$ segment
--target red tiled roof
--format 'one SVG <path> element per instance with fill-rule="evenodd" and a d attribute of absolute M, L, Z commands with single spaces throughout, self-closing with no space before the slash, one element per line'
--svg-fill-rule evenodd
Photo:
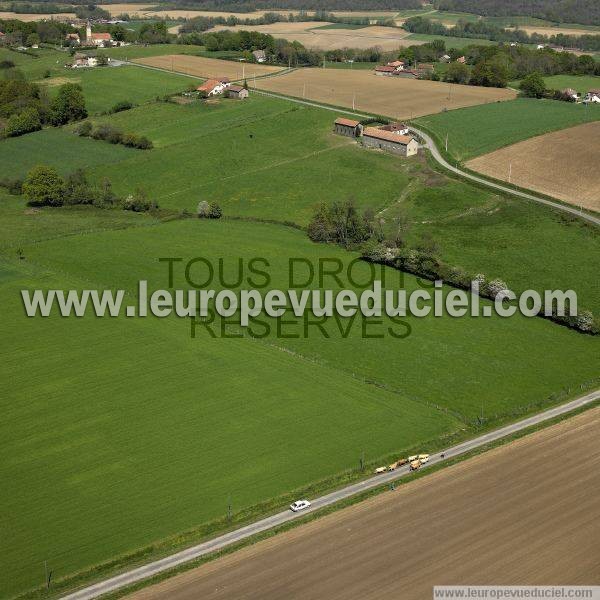
<path fill-rule="evenodd" d="M 204 91 L 208 92 L 212 91 L 215 87 L 220 86 L 222 82 L 218 80 L 212 79 L 208 79 L 205 83 L 201 85 L 196 88 L 197 91 Z"/>
<path fill-rule="evenodd" d="M 350 127 L 355 127 L 359 125 L 359 121 L 357 121 L 341 117 L 335 120 L 335 124 L 339 124 L 340 125 Z"/>
<path fill-rule="evenodd" d="M 375 69 L 375 71 L 384 72 L 394 72 L 395 70 L 395 68 L 390 66 L 377 66 Z"/>
<path fill-rule="evenodd" d="M 368 127 L 363 130 L 363 136 L 370 137 L 387 141 L 398 143 L 403 145 L 407 145 L 410 141 L 415 139 L 410 136 L 399 135 L 388 131 L 384 131 L 376 128 Z"/>
<path fill-rule="evenodd" d="M 245 89 L 243 86 L 235 85 L 231 85 L 228 89 L 231 91 L 235 92 L 239 92 L 238 93 L 244 90 Z"/>
<path fill-rule="evenodd" d="M 91 39 L 104 40 L 110 40 L 111 38 L 111 34 L 109 33 L 92 33 L 91 35 Z"/>
<path fill-rule="evenodd" d="M 395 61 L 389 62 L 388 61 L 387 66 L 398 67 L 396 66 L 401 66 L 405 64 L 404 61 L 397 60 Z"/>
<path fill-rule="evenodd" d="M 408 129 L 407 125 L 403 123 L 391 123 L 383 126 L 379 129 L 382 130 L 387 131 L 391 131 L 393 132 Z"/>

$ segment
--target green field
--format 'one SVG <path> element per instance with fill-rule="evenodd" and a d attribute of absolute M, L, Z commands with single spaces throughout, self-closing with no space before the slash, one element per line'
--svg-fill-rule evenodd
<path fill-rule="evenodd" d="M 433 232 L 441 247 L 441 256 L 449 263 L 507 281 L 515 289 L 559 287 L 577 289 L 582 306 L 594 310 L 600 309 L 595 263 L 600 259 L 596 230 L 565 223 L 558 216 L 541 207 L 514 199 L 498 198 L 494 193 L 451 182 L 445 177 L 432 173 L 421 161 L 402 161 L 390 155 L 365 151 L 348 139 L 330 134 L 334 113 L 274 99 L 254 96 L 245 103 L 227 100 L 212 104 L 179 105 L 159 103 L 96 119 L 148 137 L 156 144 L 152 152 L 135 150 L 75 136 L 67 130 L 48 130 L 3 142 L 15 160 L 0 164 L 0 177 L 22 176 L 33 166 L 41 162 L 51 163 L 65 174 L 81 166 L 99 180 L 108 175 L 117 193 L 126 196 L 142 185 L 163 208 L 194 212 L 199 201 L 219 201 L 226 215 L 290 221 L 306 226 L 317 203 L 353 198 L 359 207 L 381 211 L 391 232 L 396 214 L 404 213 L 412 224 L 408 237 L 415 244 L 420 233 Z M 538 224 L 526 237 L 521 234 L 534 223 Z M 587 257 L 573 265 L 570 256 Z M 554 102 L 551 106 L 579 108 Z M 490 105 L 501 109 L 506 103 Z M 297 141 L 290 145 L 290 135 Z"/>
<path fill-rule="evenodd" d="M 380 63 L 372 62 L 359 62 L 357 61 L 353 63 L 344 62 L 340 62 L 326 61 L 325 66 L 326 68 L 341 69 L 358 69 L 371 70 L 375 68 Z"/>
<path fill-rule="evenodd" d="M 600 119 L 600 107 L 594 106 L 586 107 L 582 105 L 550 100 L 541 100 L 520 98 L 512 101 L 477 106 L 440 113 L 415 119 L 415 125 L 422 126 L 435 135 L 441 146 L 448 133 L 448 151 L 454 158 L 463 161 L 534 136 Z"/>
<path fill-rule="evenodd" d="M 167 74 L 163 72 L 134 66 L 121 66 L 117 67 L 100 67 L 88 69 L 77 69 L 70 77 L 82 87 L 86 101 L 86 105 L 90 114 L 107 111 L 119 101 L 128 101 L 139 104 L 181 91 L 200 84 L 202 80 L 180 75 Z M 52 79 L 47 82 L 52 86 Z"/>
<path fill-rule="evenodd" d="M 427 42 L 431 42 L 435 40 L 443 40 L 447 49 L 451 49 L 456 48 L 461 49 L 470 45 L 492 45 L 497 44 L 497 42 L 485 39 L 473 38 L 464 38 L 448 36 L 444 36 L 429 34 L 423 34 L 413 33 L 404 39 Z"/>
<path fill-rule="evenodd" d="M 441 257 L 449 263 L 507 281 L 513 289 L 576 289 L 581 307 L 600 310 L 597 267 L 600 261 L 599 230 L 561 217 L 541 206 L 495 195 L 434 172 L 422 157 L 407 160 L 358 147 L 352 140 L 332 134 L 333 112 L 252 94 L 247 101 L 220 100 L 183 106 L 156 101 L 115 115 L 91 118 L 151 138 L 155 148 L 144 152 L 76 136 L 72 127 L 46 130 L 0 142 L 0 178 L 23 176 L 34 164 L 51 164 L 65 174 L 82 167 L 93 181 L 108 177 L 122 196 L 142 185 L 168 214 L 159 217 L 86 207 L 29 209 L 21 197 L 9 196 L 0 187 L 0 300 L 5 314 L 0 329 L 5 345 L 0 372 L 9 383 L 1 400 L 0 480 L 10 482 L 0 501 L 0 524 L 5 551 L 0 554 L 0 598 L 41 586 L 46 559 L 57 580 L 125 555 L 154 556 L 165 539 L 173 547 L 199 539 L 202 525 L 226 515 L 229 498 L 235 513 L 280 510 L 298 491 L 356 468 L 363 453 L 369 466 L 414 449 L 425 449 L 453 434 L 475 434 L 482 416 L 488 426 L 550 404 L 597 384 L 600 362 L 599 341 L 538 318 L 408 318 L 400 325 L 385 317 L 365 325 L 346 319 L 329 319 L 319 328 L 292 317 L 285 323 L 263 316 L 258 338 L 218 319 L 212 328 L 230 336 L 213 338 L 201 327 L 193 340 L 187 320 L 171 318 L 24 318 L 20 289 L 124 289 L 129 304 L 140 279 L 148 280 L 150 289 L 169 288 L 163 257 L 223 259 L 226 279 L 234 278 L 238 261 L 262 256 L 269 262 L 270 289 L 288 289 L 288 258 L 301 258 L 317 266 L 320 259 L 338 259 L 347 264 L 359 255 L 307 240 L 306 232 L 259 218 L 307 225 L 316 204 L 353 198 L 359 209 L 372 208 L 390 236 L 400 215 L 407 219 L 406 243 L 414 246 L 424 232 L 439 242 Z M 563 127 L 575 118 L 572 104 L 519 100 L 421 118 L 442 137 L 439 119 L 461 140 L 461 151 L 473 155 L 477 136 L 490 149 L 554 122 Z M 122 99 L 122 89 L 149 92 L 153 85 L 180 86 L 179 76 L 162 72 L 154 85 L 147 82 L 145 70 L 131 67 L 98 70 L 106 80 L 82 81 L 87 95 L 106 90 L 106 106 Z M 218 221 L 177 218 L 184 209 L 192 213 L 200 201 L 218 201 L 226 217 Z M 389 269 L 377 268 L 389 289 L 413 289 L 430 284 Z M 343 282 L 311 280 L 307 288 L 361 288 L 342 274 Z M 363 281 L 369 266 L 360 261 L 352 274 Z M 189 288 L 178 267 L 172 287 Z M 209 287 L 248 287 L 212 281 Z M 121 88 L 122 72 L 134 79 Z M 388 328 L 405 335 L 402 339 L 389 336 Z M 512 114 L 520 126 L 506 124 Z"/>
<path fill-rule="evenodd" d="M 556 75 L 554 76 L 545 77 L 544 80 L 548 89 L 562 90 L 568 88 L 576 89 L 580 94 L 584 94 L 591 89 L 600 89 L 600 77 L 596 76 L 570 75 Z M 509 84 L 510 86 L 518 89 L 520 85 L 520 81 L 514 81 Z"/>

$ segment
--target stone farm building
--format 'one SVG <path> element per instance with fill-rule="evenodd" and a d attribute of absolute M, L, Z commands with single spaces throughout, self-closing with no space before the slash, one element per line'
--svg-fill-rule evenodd
<path fill-rule="evenodd" d="M 237 85 L 230 85 L 228 89 L 228 97 L 236 99 L 243 99 L 248 98 L 249 94 L 248 90 L 241 86 Z"/>
<path fill-rule="evenodd" d="M 413 137 L 402 135 L 393 132 L 366 126 L 363 131 L 362 139 L 364 146 L 390 151 L 405 156 L 409 156 L 416 155 L 418 151 L 418 143 Z"/>
<path fill-rule="evenodd" d="M 334 123 L 334 131 L 335 133 L 349 137 L 360 137 L 362 130 L 362 126 L 359 121 L 349 119 L 340 117 Z"/>

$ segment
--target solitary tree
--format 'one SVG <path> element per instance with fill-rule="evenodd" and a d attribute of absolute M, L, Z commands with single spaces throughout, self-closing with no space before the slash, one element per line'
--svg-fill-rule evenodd
<path fill-rule="evenodd" d="M 55 169 L 47 166 L 39 165 L 30 170 L 23 185 L 23 191 L 30 204 L 40 205 L 59 206 L 63 204 L 64 182 Z"/>
<path fill-rule="evenodd" d="M 535 98 L 541 98 L 545 95 L 546 89 L 545 83 L 542 75 L 538 72 L 532 72 L 523 79 L 520 85 L 521 90 L 525 96 Z"/>
<path fill-rule="evenodd" d="M 81 86 L 69 83 L 64 85 L 59 88 L 58 94 L 51 104 L 51 122 L 55 125 L 61 125 L 86 118 L 88 113 L 85 106 L 85 102 Z"/>

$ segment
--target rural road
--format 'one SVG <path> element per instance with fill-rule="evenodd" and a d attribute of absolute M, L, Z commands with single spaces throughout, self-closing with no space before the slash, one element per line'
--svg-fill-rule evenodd
<path fill-rule="evenodd" d="M 424 146 L 429 149 L 434 159 L 444 168 L 460 176 L 499 191 L 542 204 L 561 211 L 571 214 L 596 225 L 600 227 L 600 218 L 564 204 L 550 200 L 496 183 L 474 175 L 448 163 L 443 157 L 431 137 L 427 134 L 411 125 L 410 130 L 425 141 Z M 324 105 L 318 102 L 284 96 L 274 93 L 266 92 L 253 88 L 253 92 L 268 96 L 279 98 L 309 106 L 317 107 L 339 113 L 349 114 L 359 118 L 368 118 L 371 116 L 362 114 L 350 109 L 342 109 Z"/>
<path fill-rule="evenodd" d="M 463 171 L 447 162 L 440 153 L 432 138 L 424 132 L 412 126 L 409 129 L 425 141 L 425 145 L 430 151 L 435 160 L 446 169 L 465 178 L 487 186 L 525 199 L 534 201 L 571 214 L 600 226 L 600 218 L 584 212 L 578 209 L 524 192 L 490 181 L 467 172 Z"/>
<path fill-rule="evenodd" d="M 89 600 L 120 589 L 169 570 L 185 563 L 207 555 L 255 535 L 299 518 L 308 513 L 313 512 L 365 491 L 387 484 L 407 476 L 409 472 L 409 468 L 405 466 L 394 471 L 372 477 L 312 500 L 311 508 L 301 513 L 293 513 L 288 509 L 236 530 L 195 546 L 79 590 L 63 597 L 63 600 Z M 429 463 L 425 465 L 424 469 L 506 437 L 529 427 L 568 413 L 600 399 L 600 389 L 561 405 L 454 446 L 442 452 L 431 455 Z"/>

